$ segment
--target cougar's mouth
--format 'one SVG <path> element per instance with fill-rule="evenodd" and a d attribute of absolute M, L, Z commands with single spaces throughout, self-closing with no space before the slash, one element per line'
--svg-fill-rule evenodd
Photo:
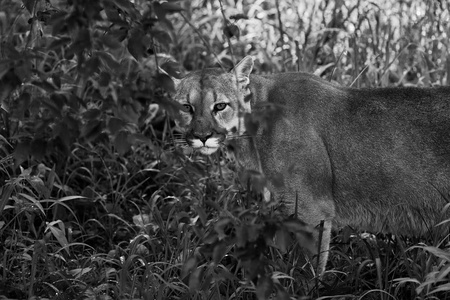
<path fill-rule="evenodd" d="M 206 155 L 210 155 L 214 153 L 218 150 L 219 147 L 203 147 L 197 150 L 200 151 L 201 154 Z"/>
<path fill-rule="evenodd" d="M 219 140 L 216 138 L 210 138 L 203 142 L 198 139 L 193 139 L 188 141 L 188 143 L 191 147 L 191 148 L 200 152 L 201 154 L 206 155 L 210 155 L 218 150 L 220 145 Z"/>

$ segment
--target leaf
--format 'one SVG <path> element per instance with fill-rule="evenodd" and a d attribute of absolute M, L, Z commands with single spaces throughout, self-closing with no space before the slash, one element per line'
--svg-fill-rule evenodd
<path fill-rule="evenodd" d="M 27 160 L 30 154 L 31 149 L 30 148 L 30 142 L 26 141 L 24 142 L 20 142 L 16 147 L 13 154 L 14 157 L 17 165 L 21 164 L 23 161 Z"/>
<path fill-rule="evenodd" d="M 10 73 L 11 67 L 11 61 L 9 60 L 0 60 L 0 81 L 9 71 Z"/>
<path fill-rule="evenodd" d="M 79 199 L 85 199 L 85 197 L 81 196 L 65 196 L 67 197 L 63 197 L 59 199 L 58 198 L 58 202 L 62 202 L 67 201 Z"/>
<path fill-rule="evenodd" d="M 319 67 L 315 70 L 313 74 L 317 76 L 321 77 L 324 72 L 328 69 L 334 66 L 335 64 L 335 62 L 330 62 L 332 63 L 329 63 L 325 65 L 323 65 Z"/>
<path fill-rule="evenodd" d="M 201 222 L 203 226 L 206 226 L 208 220 L 207 215 L 204 208 L 200 206 L 194 206 L 195 211 L 199 217 Z"/>
<path fill-rule="evenodd" d="M 47 143 L 45 140 L 41 139 L 36 139 L 31 142 L 30 147 L 31 151 L 31 155 L 38 161 L 44 160 L 43 159 L 47 150 Z"/>
<path fill-rule="evenodd" d="M 181 273 L 181 278 L 184 278 L 189 275 L 192 271 L 192 270 L 196 268 L 198 263 L 196 257 L 192 256 L 186 260 L 183 265 Z"/>
<path fill-rule="evenodd" d="M 251 242 L 255 242 L 259 237 L 261 233 L 261 228 L 262 230 L 263 226 L 262 224 L 253 224 L 247 226 L 248 236 L 248 240 Z"/>
<path fill-rule="evenodd" d="M 120 107 L 122 108 L 116 110 L 116 115 L 123 120 L 128 123 L 134 124 L 138 124 L 140 116 L 141 116 L 142 107 L 138 101 L 133 101 L 135 102 L 124 104 Z"/>
<path fill-rule="evenodd" d="M 189 278 L 189 288 L 191 292 L 197 291 L 200 288 L 201 278 L 203 271 L 203 267 L 199 267 L 193 272 L 192 272 Z"/>
<path fill-rule="evenodd" d="M 129 39 L 128 40 L 127 48 L 129 52 L 136 60 L 140 60 L 144 55 L 146 51 L 146 47 L 144 46 L 142 40 L 143 42 L 144 35 L 142 31 L 140 30 L 134 29 L 136 30 L 133 30 Z"/>
<path fill-rule="evenodd" d="M 140 14 L 138 10 L 135 7 L 133 3 L 132 3 L 128 0 L 113 0 L 113 1 L 117 6 L 118 7 L 127 13 L 131 18 L 131 19 L 136 20 L 140 18 Z"/>
<path fill-rule="evenodd" d="M 446 284 L 439 285 L 439 286 L 430 292 L 429 291 L 429 295 L 440 292 L 446 292 L 450 291 L 450 283 L 446 283 Z"/>
<path fill-rule="evenodd" d="M 211 231 L 206 234 L 207 235 L 202 236 L 202 239 L 203 243 L 208 244 L 206 245 L 211 245 L 217 242 L 218 240 L 216 232 L 212 231 Z"/>
<path fill-rule="evenodd" d="M 173 82 L 172 78 L 169 78 L 171 77 L 167 75 L 162 73 L 160 73 L 155 76 L 155 78 L 154 76 L 157 86 L 163 87 L 162 88 L 170 93 L 175 93 L 175 85 Z"/>
<path fill-rule="evenodd" d="M 238 14 L 234 15 L 231 15 L 229 18 L 233 20 L 239 20 L 243 19 L 247 20 L 248 18 L 248 16 L 243 14 Z"/>
<path fill-rule="evenodd" d="M 52 25 L 55 23 L 55 19 L 58 20 L 60 16 L 64 16 L 67 14 L 64 12 L 62 12 L 58 10 L 52 9 L 44 9 L 46 10 L 41 10 L 36 13 L 37 20 L 38 20 L 44 24 L 45 25 Z"/>
<path fill-rule="evenodd" d="M 105 4 L 104 2 L 105 7 L 104 10 L 109 21 L 110 21 L 116 25 L 128 25 L 121 17 L 116 6 L 115 6 L 110 3 L 106 2 Z"/>
<path fill-rule="evenodd" d="M 172 39 L 167 31 L 157 30 L 153 30 L 149 31 L 150 36 L 152 36 L 155 40 L 159 42 L 160 46 L 162 46 L 166 49 L 165 50 L 169 51 L 169 46 L 172 41 Z"/>
<path fill-rule="evenodd" d="M 87 110 L 83 115 L 83 118 L 87 120 L 96 120 L 100 119 L 101 115 L 101 111 L 99 109 L 95 108 Z"/>
<path fill-rule="evenodd" d="M 38 200 L 31 196 L 27 194 L 21 193 L 19 193 L 20 196 L 28 200 L 34 204 L 32 205 L 34 205 L 39 209 L 43 216 L 45 216 L 45 212 L 41 204 Z"/>
<path fill-rule="evenodd" d="M 101 51 L 98 51 L 94 52 L 98 57 L 102 63 L 102 65 L 106 67 L 110 72 L 117 72 L 120 67 L 120 63 L 109 53 Z"/>
<path fill-rule="evenodd" d="M 256 293 L 258 300 L 264 300 L 268 299 L 272 292 L 273 286 L 273 282 L 271 278 L 266 276 L 261 276 L 258 280 L 255 293 Z"/>
<path fill-rule="evenodd" d="M 310 227 L 308 224 L 298 219 L 291 218 L 284 221 L 283 224 L 288 230 L 294 233 L 296 232 L 305 231 L 312 231 L 307 229 L 311 228 Z"/>
<path fill-rule="evenodd" d="M 75 23 L 73 19 L 70 21 L 68 21 L 68 12 L 60 11 L 59 12 L 59 13 L 53 15 L 49 23 L 50 23 L 52 28 L 51 35 L 54 37 L 56 37 L 63 34 L 68 33 L 69 29 L 73 29 L 75 27 Z"/>
<path fill-rule="evenodd" d="M 259 121 L 254 118 L 252 114 L 248 113 L 246 113 L 244 117 L 244 124 L 246 131 L 248 134 L 253 136 L 256 135 L 257 132 L 259 127 Z"/>
<path fill-rule="evenodd" d="M 289 300 L 291 299 L 289 293 L 288 294 L 282 286 L 279 286 L 277 290 L 276 297 L 275 299 L 278 300 Z"/>
<path fill-rule="evenodd" d="M 7 184 L 0 188 L 0 214 L 1 216 L 4 209 L 5 209 L 6 205 L 10 199 L 11 195 L 14 190 L 14 185 L 10 183 Z"/>
<path fill-rule="evenodd" d="M 0 141 L 1 141 L 7 145 L 11 148 L 13 148 L 11 144 L 9 142 L 4 136 L 0 134 Z"/>
<path fill-rule="evenodd" d="M 69 244 L 66 237 L 64 232 L 60 229 L 52 225 L 55 222 L 51 222 L 48 226 L 47 228 L 48 228 L 59 243 L 64 249 L 67 253 L 69 255 L 70 255 L 69 248 L 68 249 Z"/>
<path fill-rule="evenodd" d="M 100 41 L 103 42 L 101 43 L 111 49 L 118 49 L 122 47 L 122 43 L 118 41 L 117 37 L 112 34 L 109 33 L 100 37 Z"/>
<path fill-rule="evenodd" d="M 173 81 L 168 75 L 161 73 L 159 73 L 154 77 L 156 82 L 157 82 L 157 85 L 161 87 L 165 90 L 171 93 L 174 93 L 175 91 L 175 86 Z"/>
<path fill-rule="evenodd" d="M 85 274 L 89 273 L 92 269 L 91 267 L 87 267 L 83 268 L 79 268 L 73 269 L 68 271 L 70 275 L 74 276 L 77 280 L 78 279 Z"/>
<path fill-rule="evenodd" d="M 51 84 L 45 81 L 32 81 L 31 83 L 36 86 L 42 89 L 47 92 L 52 93 L 56 91 L 56 88 Z"/>
<path fill-rule="evenodd" d="M 437 280 L 438 281 L 445 280 L 450 272 L 450 265 L 448 264 L 446 264 L 439 272 L 439 273 L 436 278 Z"/>
<path fill-rule="evenodd" d="M 157 2 L 156 2 L 153 4 L 155 13 L 161 23 L 166 25 L 170 30 L 173 30 L 173 27 L 171 23 L 166 17 L 166 15 L 169 11 L 165 9 L 163 5 Z"/>
<path fill-rule="evenodd" d="M 284 230 L 281 229 L 277 230 L 275 235 L 275 239 L 274 243 L 281 252 L 283 254 L 285 254 L 287 251 L 288 243 L 289 239 L 290 241 L 288 232 L 285 230 Z"/>
<path fill-rule="evenodd" d="M 145 226 L 151 222 L 151 216 L 147 214 L 138 214 L 140 215 L 135 215 L 132 217 L 133 223 L 137 226 L 141 228 L 145 228 Z"/>
<path fill-rule="evenodd" d="M 149 105 L 148 114 L 146 118 L 146 124 L 151 124 L 152 122 L 156 117 L 159 111 L 159 105 L 155 103 L 152 103 Z"/>
<path fill-rule="evenodd" d="M 81 136 L 85 138 L 87 141 L 91 141 L 95 139 L 99 136 L 102 131 L 102 123 L 100 120 L 94 119 L 93 120 L 89 120 L 88 123 L 83 126 L 81 130 Z"/>
<path fill-rule="evenodd" d="M 57 75 L 55 74 L 56 73 L 52 74 L 51 78 L 54 85 L 59 89 L 61 89 L 61 77 Z"/>
<path fill-rule="evenodd" d="M 248 233 L 247 226 L 244 224 L 243 224 L 236 228 L 236 246 L 242 248 L 247 244 L 248 238 Z"/>
<path fill-rule="evenodd" d="M 112 117 L 111 117 L 108 123 L 108 130 L 113 134 L 117 133 L 118 131 L 123 129 L 126 123 L 122 120 L 118 118 Z"/>
<path fill-rule="evenodd" d="M 109 73 L 105 72 L 101 72 L 99 78 L 98 82 L 101 87 L 107 87 L 109 84 L 111 79 L 111 75 Z"/>
<path fill-rule="evenodd" d="M 225 232 L 226 227 L 233 222 L 228 218 L 221 218 L 223 219 L 219 219 L 214 225 L 214 228 L 215 230 L 218 234 L 219 240 L 221 240 L 227 237 L 227 235 Z"/>
<path fill-rule="evenodd" d="M 447 251 L 436 247 L 430 246 L 426 246 L 422 249 L 434 255 L 435 256 L 445 260 L 448 262 L 450 261 L 450 253 Z"/>
<path fill-rule="evenodd" d="M 120 43 L 124 41 L 128 35 L 128 29 L 124 28 L 120 28 L 116 29 L 111 29 L 108 33 L 108 35 L 110 35 Z"/>
<path fill-rule="evenodd" d="M 313 233 L 315 229 L 311 226 L 300 220 L 295 218 L 291 218 L 283 222 L 284 227 L 291 232 L 295 234 L 298 241 L 299 245 L 309 250 L 310 252 L 315 253 L 317 252 L 316 246 L 313 237 Z"/>
<path fill-rule="evenodd" d="M 31 15 L 33 12 L 33 10 L 34 4 L 36 0 L 22 0 L 22 2 L 27 10 L 28 10 Z"/>
<path fill-rule="evenodd" d="M 84 75 L 88 77 L 98 72 L 99 69 L 101 64 L 101 59 L 100 61 L 99 57 L 95 56 L 86 61 L 84 65 L 83 71 Z"/>
<path fill-rule="evenodd" d="M 28 181 L 34 189 L 38 192 L 39 196 L 43 197 L 44 198 L 49 198 L 45 196 L 50 193 L 49 192 L 45 185 L 43 181 L 40 177 L 36 176 L 31 176 L 28 180 Z"/>
<path fill-rule="evenodd" d="M 164 63 L 160 66 L 169 76 L 179 79 L 181 78 L 181 68 L 179 64 L 179 63 L 173 61 L 169 61 Z"/>
<path fill-rule="evenodd" d="M 213 254 L 213 261 L 217 266 L 225 255 L 227 250 L 227 249 L 226 245 L 224 243 L 220 242 L 214 247 Z"/>
<path fill-rule="evenodd" d="M 161 2 L 161 6 L 166 12 L 167 13 L 173 13 L 183 11 L 185 10 L 180 6 L 178 4 L 167 2 L 163 2 L 162 4 Z"/>
<path fill-rule="evenodd" d="M 74 54 L 78 54 L 82 53 L 85 49 L 87 50 L 91 49 L 91 40 L 90 33 L 88 29 L 83 29 L 79 30 L 78 34 L 75 40 L 69 47 L 66 51 L 65 56 L 68 57 L 72 56 Z"/>
<path fill-rule="evenodd" d="M 3 57 L 9 58 L 9 59 L 18 61 L 24 58 L 22 54 L 18 51 L 17 50 L 13 44 L 9 42 L 2 44 L 2 51 L 4 52 L 2 56 Z"/>
<path fill-rule="evenodd" d="M 62 38 L 57 38 L 53 40 L 47 48 L 48 51 L 63 47 L 64 47 L 70 43 L 71 39 L 68 37 L 60 37 Z"/>
<path fill-rule="evenodd" d="M 126 131 L 120 131 L 116 136 L 114 140 L 114 145 L 116 149 L 116 150 L 120 155 L 124 155 L 125 153 L 131 149 L 131 145 L 128 140 L 128 135 L 130 134 Z"/>
<path fill-rule="evenodd" d="M 59 101 L 55 101 L 54 98 L 50 97 L 39 97 L 39 99 L 43 107 L 47 108 L 52 115 L 54 116 L 61 117 L 62 107 L 59 106 Z"/>
<path fill-rule="evenodd" d="M 239 27 L 233 24 L 228 24 L 228 26 L 227 24 L 223 30 L 223 34 L 224 33 L 226 37 L 230 38 L 234 37 L 239 38 L 240 34 Z"/>

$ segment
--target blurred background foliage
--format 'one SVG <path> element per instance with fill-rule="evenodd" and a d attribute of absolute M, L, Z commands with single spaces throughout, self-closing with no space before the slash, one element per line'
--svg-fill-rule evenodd
<path fill-rule="evenodd" d="M 443 299 L 450 297 L 448 281 L 449 254 L 438 247 L 448 244 L 446 222 L 434 229 L 427 240 L 399 239 L 382 235 L 356 235 L 348 228 L 335 235 L 327 276 L 319 278 L 300 252 L 295 236 L 303 247 L 309 247 L 308 230 L 299 220 L 282 218 L 236 179 L 234 165 L 222 157 L 185 156 L 174 144 L 173 118 L 177 117 L 179 107 L 169 98 L 174 85 L 167 75 L 158 72 L 159 66 L 172 76 L 179 77 L 190 71 L 210 66 L 229 68 L 247 54 L 255 58 L 255 74 L 306 71 L 350 87 L 422 86 L 449 85 L 449 4 L 445 1 L 414 0 L 390 1 L 200 0 L 196 1 L 130 0 L 0 0 L 0 294 L 3 299 L 265 299 L 304 299 L 338 295 L 342 298 Z"/>

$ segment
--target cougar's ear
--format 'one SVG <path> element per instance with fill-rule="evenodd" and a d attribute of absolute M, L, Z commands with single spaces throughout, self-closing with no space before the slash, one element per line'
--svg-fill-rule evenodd
<path fill-rule="evenodd" d="M 171 78 L 174 84 L 175 90 L 177 90 L 180 82 L 181 82 L 181 79 L 177 79 L 177 78 L 171 76 L 170 78 Z"/>
<path fill-rule="evenodd" d="M 236 75 L 238 82 L 246 86 L 250 82 L 249 77 L 251 73 L 254 64 L 253 62 L 253 58 L 250 56 L 246 56 L 230 71 L 231 73 Z"/>

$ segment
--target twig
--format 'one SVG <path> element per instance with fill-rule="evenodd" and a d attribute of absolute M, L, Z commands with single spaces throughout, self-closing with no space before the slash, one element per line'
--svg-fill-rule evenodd
<path fill-rule="evenodd" d="M 193 29 L 202 41 L 207 49 L 208 49 L 208 52 L 213 55 L 222 69 L 224 69 L 224 68 L 219 59 L 217 55 L 213 52 L 208 43 L 202 36 L 200 32 L 198 30 L 186 17 L 183 13 L 179 12 L 180 14 L 188 25 Z"/>
<path fill-rule="evenodd" d="M 230 37 L 226 34 L 225 35 L 226 39 L 227 39 L 231 56 L 233 64 L 234 66 L 236 63 L 236 59 L 235 59 Z M 227 18 L 226 18 L 223 6 L 222 0 L 219 0 L 220 7 L 222 15 L 224 20 L 225 26 L 228 26 L 227 22 Z"/>
<path fill-rule="evenodd" d="M 278 17 L 279 28 L 280 34 L 280 39 L 283 44 L 284 44 L 284 35 L 285 35 L 283 27 L 281 20 L 281 12 L 279 6 L 279 0 L 276 0 L 276 6 Z M 285 65 L 284 65 L 286 60 L 284 51 L 281 51 L 282 56 L 283 58 L 283 62 L 282 67 L 283 65 L 283 71 L 285 71 Z"/>
<path fill-rule="evenodd" d="M 332 71 L 329 77 L 329 82 L 331 82 L 338 65 L 345 53 L 346 55 L 347 51 L 345 48 L 341 53 L 333 69 L 332 70 Z"/>

